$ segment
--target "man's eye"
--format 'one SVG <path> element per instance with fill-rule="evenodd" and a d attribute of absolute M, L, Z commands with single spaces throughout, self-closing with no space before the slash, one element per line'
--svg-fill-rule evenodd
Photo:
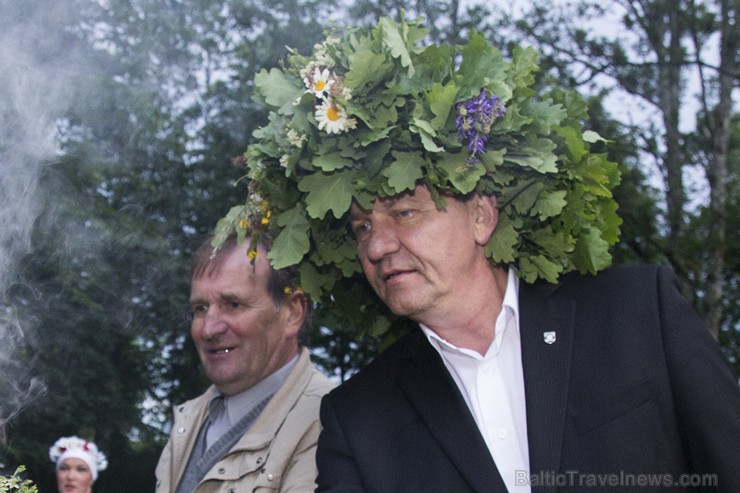
<path fill-rule="evenodd" d="M 193 315 L 194 316 L 198 316 L 202 315 L 206 313 L 208 308 L 206 305 L 195 305 L 191 307 L 191 311 Z"/>
<path fill-rule="evenodd" d="M 368 223 L 358 223 L 360 224 L 356 224 L 353 228 L 355 235 L 359 236 L 369 231 L 370 229 L 370 224 Z"/>
<path fill-rule="evenodd" d="M 396 212 L 396 217 L 400 219 L 401 219 L 409 217 L 413 214 L 413 210 L 408 209 L 404 209 Z"/>

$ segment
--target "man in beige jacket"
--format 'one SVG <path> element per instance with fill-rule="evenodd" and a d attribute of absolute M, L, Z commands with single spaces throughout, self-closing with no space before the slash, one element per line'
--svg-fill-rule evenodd
<path fill-rule="evenodd" d="M 320 427 L 318 412 L 321 397 L 333 387 L 332 382 L 312 366 L 305 344 L 309 322 L 310 305 L 303 292 L 297 288 L 297 278 L 294 272 L 273 269 L 266 257 L 267 244 L 261 244 L 252 251 L 248 241 L 241 244 L 232 236 L 214 253 L 209 240 L 196 252 L 191 277 L 190 303 L 193 315 L 191 333 L 205 372 L 213 384 L 199 397 L 175 407 L 172 431 L 156 469 L 157 493 L 197 493 L 270 491 L 291 492 L 314 491 L 316 474 L 315 453 Z"/>

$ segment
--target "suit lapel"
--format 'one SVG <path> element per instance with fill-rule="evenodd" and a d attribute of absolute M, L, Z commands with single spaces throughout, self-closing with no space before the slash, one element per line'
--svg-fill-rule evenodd
<path fill-rule="evenodd" d="M 550 294 L 558 288 L 554 285 L 529 285 L 522 282 L 519 295 L 522 360 L 524 374 L 530 465 L 530 475 L 559 470 L 568 395 L 575 303 L 572 299 L 558 299 Z M 538 491 L 551 491 L 545 487 Z"/>
<path fill-rule="evenodd" d="M 414 329 L 418 332 L 409 341 L 409 357 L 405 362 L 406 366 L 399 379 L 401 387 L 429 430 L 457 469 L 464 477 L 474 491 L 488 493 L 506 491 L 504 484 L 487 447 L 464 400 L 441 359 L 419 329 Z"/>

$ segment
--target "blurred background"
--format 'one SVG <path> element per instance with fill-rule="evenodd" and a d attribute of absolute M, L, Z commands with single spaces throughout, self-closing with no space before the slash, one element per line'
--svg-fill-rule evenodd
<path fill-rule="evenodd" d="M 623 222 L 621 240 L 614 250 L 615 263 L 671 263 L 686 293 L 736 369 L 740 369 L 740 276 L 738 180 L 740 129 L 738 122 L 738 2 L 727 0 L 478 1 L 474 0 L 272 0 L 0 0 L 0 474 L 10 474 L 22 463 L 42 493 L 56 490 L 48 449 L 59 436 L 77 434 L 96 441 L 111 463 L 96 484 L 96 493 L 153 491 L 156 461 L 169 431 L 171 406 L 201 393 L 207 384 L 189 338 L 188 271 L 190 253 L 230 207 L 244 199 L 244 189 L 233 184 L 243 173 L 231 164 L 250 144 L 252 131 L 266 122 L 265 112 L 251 101 L 255 72 L 277 65 L 289 46 L 305 54 L 330 26 L 374 24 L 380 16 L 426 17 L 431 40 L 454 42 L 475 28 L 506 54 L 517 44 L 533 45 L 541 52 L 538 92 L 565 86 L 587 97 L 591 128 L 612 142 L 604 151 L 622 166 L 623 179 L 616 193 Z M 324 312 L 313 334 L 314 355 L 327 373 L 340 382 L 367 363 L 383 345 L 379 337 L 337 324 Z"/>

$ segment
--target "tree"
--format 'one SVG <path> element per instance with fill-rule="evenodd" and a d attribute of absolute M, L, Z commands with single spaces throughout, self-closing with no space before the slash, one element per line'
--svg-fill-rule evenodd
<path fill-rule="evenodd" d="M 662 256 L 672 264 L 685 286 L 687 295 L 704 318 L 712 334 L 718 338 L 722 326 L 723 288 L 736 273 L 728 272 L 725 264 L 728 245 L 727 195 L 729 144 L 733 108 L 732 95 L 738 80 L 738 34 L 736 28 L 738 4 L 732 1 L 651 1 L 613 0 L 609 3 L 584 1 L 569 4 L 534 1 L 530 9 L 518 16 L 512 14 L 503 16 L 499 28 L 511 23 L 516 26 L 515 39 L 532 42 L 543 52 L 545 62 L 559 77 L 586 92 L 608 87 L 632 112 L 626 115 L 637 120 L 637 115 L 654 114 L 658 118 L 628 124 L 641 151 L 639 167 L 646 170 L 650 161 L 661 180 L 663 210 L 660 249 Z M 711 224 L 698 239 L 706 254 L 697 259 L 691 246 L 698 232 L 688 227 L 705 209 L 711 213 Z M 700 136 L 685 130 L 685 112 L 689 106 L 694 106 Z M 688 172 L 703 170 L 706 187 L 692 187 Z M 619 11 L 622 31 L 614 21 L 609 30 L 604 28 L 604 17 Z M 708 190 L 706 203 L 691 200 L 703 189 Z M 692 76 L 698 81 L 698 86 L 688 86 Z M 652 248 L 659 245 L 651 241 L 641 246 Z M 588 28 L 598 20 L 602 29 Z M 624 229 L 622 234 L 629 239 L 630 231 Z M 654 257 L 646 251 L 643 257 Z"/>
<path fill-rule="evenodd" d="M 697 124 L 697 132 L 707 141 L 702 145 L 697 145 L 693 157 L 703 168 L 711 191 L 709 200 L 708 211 L 711 218 L 707 237 L 710 248 L 706 263 L 705 296 L 702 300 L 702 307 L 713 335 L 718 339 L 723 323 L 723 299 L 725 291 L 725 271 L 727 255 L 727 231 L 737 231 L 737 229 L 728 229 L 730 199 L 728 193 L 731 189 L 728 185 L 731 172 L 737 173 L 737 169 L 732 169 L 730 159 L 732 126 L 738 127 L 734 112 L 732 96 L 740 77 L 740 35 L 736 27 L 740 17 L 740 5 L 737 1 L 723 0 L 716 4 L 718 12 L 714 15 L 692 1 L 688 6 L 692 15 L 690 29 L 695 53 L 700 54 L 704 51 L 705 35 L 712 27 L 719 31 L 719 63 L 717 67 L 708 67 L 712 71 L 717 70 L 714 76 L 705 75 L 706 67 L 699 56 L 695 62 L 700 75 L 701 88 L 700 99 L 700 118 Z"/>
<path fill-rule="evenodd" d="M 78 434 L 95 440 L 108 455 L 111 464 L 96 485 L 96 492 L 153 490 L 153 469 L 167 433 L 171 405 L 200 393 L 207 384 L 189 338 L 187 308 L 189 255 L 238 195 L 232 181 L 239 174 L 228 166 L 232 157 L 242 153 L 253 129 L 262 122 L 250 98 L 252 72 L 274 63 L 289 45 L 301 46 L 320 33 L 319 12 L 311 2 L 206 2 L 197 0 L 161 2 L 142 1 L 102 4 L 69 0 L 61 4 L 64 15 L 55 17 L 44 0 L 2 11 L 14 14 L 1 22 L 44 30 L 43 43 L 31 53 L 35 63 L 56 61 L 65 71 L 38 80 L 64 80 L 65 104 L 54 105 L 49 120 L 56 123 L 59 149 L 25 164 L 41 171 L 36 198 L 39 214 L 33 225 L 33 240 L 9 289 L 3 288 L 2 308 L 22 322 L 27 337 L 13 354 L 47 390 L 11 419 L 2 455 L 25 466 L 44 492 L 53 490 L 53 469 L 48 462 L 48 446 L 62 434 Z M 19 145 L 33 150 L 34 141 L 16 139 Z"/>

